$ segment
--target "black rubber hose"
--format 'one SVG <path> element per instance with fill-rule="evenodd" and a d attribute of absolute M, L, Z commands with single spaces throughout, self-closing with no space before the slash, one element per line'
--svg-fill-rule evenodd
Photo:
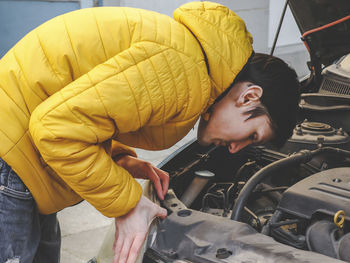
<path fill-rule="evenodd" d="M 242 189 L 239 195 L 236 200 L 235 204 L 232 211 L 231 218 L 233 220 L 239 221 L 243 210 L 247 203 L 248 199 L 250 195 L 257 185 L 270 175 L 275 171 L 288 166 L 309 162 L 313 157 L 319 154 L 324 153 L 332 153 L 341 154 L 350 157 L 350 151 L 343 150 L 338 148 L 324 147 L 311 151 L 307 150 L 303 150 L 293 155 L 277 161 L 270 164 L 261 169 L 250 178 Z"/>
<path fill-rule="evenodd" d="M 337 148 L 329 147 L 324 147 L 312 151 L 313 154 L 316 155 L 322 153 L 331 153 L 340 154 L 346 157 L 349 157 L 350 159 L 350 151 Z"/>

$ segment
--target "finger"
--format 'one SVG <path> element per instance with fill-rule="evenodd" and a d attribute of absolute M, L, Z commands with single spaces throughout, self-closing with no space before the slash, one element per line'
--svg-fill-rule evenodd
<path fill-rule="evenodd" d="M 155 187 L 158 197 L 162 200 L 164 200 L 163 188 L 162 187 L 160 179 L 155 169 L 157 168 L 153 167 L 150 172 L 149 177 L 149 178 L 153 183 Z"/>
<path fill-rule="evenodd" d="M 164 196 L 165 196 L 168 190 L 169 184 L 169 174 L 166 172 L 162 170 L 155 167 L 154 168 L 158 175 L 162 183 L 163 195 Z"/>
<path fill-rule="evenodd" d="M 158 210 L 156 214 L 156 217 L 160 217 L 161 219 L 165 219 L 167 216 L 167 210 L 161 207 L 158 207 Z"/>
<path fill-rule="evenodd" d="M 128 237 L 125 239 L 124 240 L 122 248 L 120 252 L 119 258 L 117 262 L 118 263 L 124 263 L 126 262 L 129 255 L 131 246 L 133 242 L 134 238 L 133 236 L 129 237 Z"/>
<path fill-rule="evenodd" d="M 129 255 L 127 262 L 128 263 L 133 263 L 136 261 L 141 249 L 146 237 L 147 233 L 147 232 L 143 233 L 139 233 L 135 238 L 132 243 Z"/>
<path fill-rule="evenodd" d="M 117 237 L 115 237 L 113 244 L 113 248 L 112 246 L 113 251 L 116 251 L 117 239 Z"/>
<path fill-rule="evenodd" d="M 125 238 L 123 238 L 119 236 L 120 237 L 116 237 L 115 243 L 114 254 L 114 258 L 113 263 L 118 263 L 119 261 L 120 256 L 122 247 L 123 247 L 123 242 L 124 244 L 123 239 Z"/>
<path fill-rule="evenodd" d="M 113 245 L 113 251 L 115 251 L 118 238 L 119 234 L 119 233 L 116 221 L 115 222 L 115 237 Z"/>

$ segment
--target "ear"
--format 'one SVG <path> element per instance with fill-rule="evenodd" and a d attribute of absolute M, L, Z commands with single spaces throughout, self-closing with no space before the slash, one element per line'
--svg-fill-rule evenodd
<path fill-rule="evenodd" d="M 237 100 L 237 105 L 240 106 L 247 106 L 259 101 L 263 93 L 263 91 L 261 87 L 257 85 L 247 85 L 247 87 L 243 89 Z"/>

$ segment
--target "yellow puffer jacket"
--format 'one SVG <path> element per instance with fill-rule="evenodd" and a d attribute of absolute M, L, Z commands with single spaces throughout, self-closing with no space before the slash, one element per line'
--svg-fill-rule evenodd
<path fill-rule="evenodd" d="M 166 16 L 149 11 L 129 8 L 106 7 L 78 10 L 55 18 L 43 24 L 28 34 L 0 60 L 0 155 L 18 174 L 33 194 L 40 212 L 46 214 L 52 213 L 85 199 L 106 216 L 114 217 L 127 213 L 139 200 L 141 193 L 140 187 L 127 171 L 116 165 L 111 157 L 121 153 L 135 154 L 129 146 L 147 149 L 165 149 L 180 140 L 193 126 L 199 117 L 228 86 L 245 64 L 252 52 L 251 37 L 241 19 L 225 7 L 215 3 L 205 2 L 194 2 L 182 6 L 174 12 L 174 20 Z"/>

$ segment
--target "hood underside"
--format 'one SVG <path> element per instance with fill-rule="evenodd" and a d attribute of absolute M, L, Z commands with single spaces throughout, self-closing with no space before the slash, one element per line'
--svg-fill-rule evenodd
<path fill-rule="evenodd" d="M 311 55 L 316 57 L 321 63 L 327 66 L 340 57 L 350 52 L 350 4 L 348 0 L 290 0 L 289 5 L 304 40 L 309 50 Z"/>

